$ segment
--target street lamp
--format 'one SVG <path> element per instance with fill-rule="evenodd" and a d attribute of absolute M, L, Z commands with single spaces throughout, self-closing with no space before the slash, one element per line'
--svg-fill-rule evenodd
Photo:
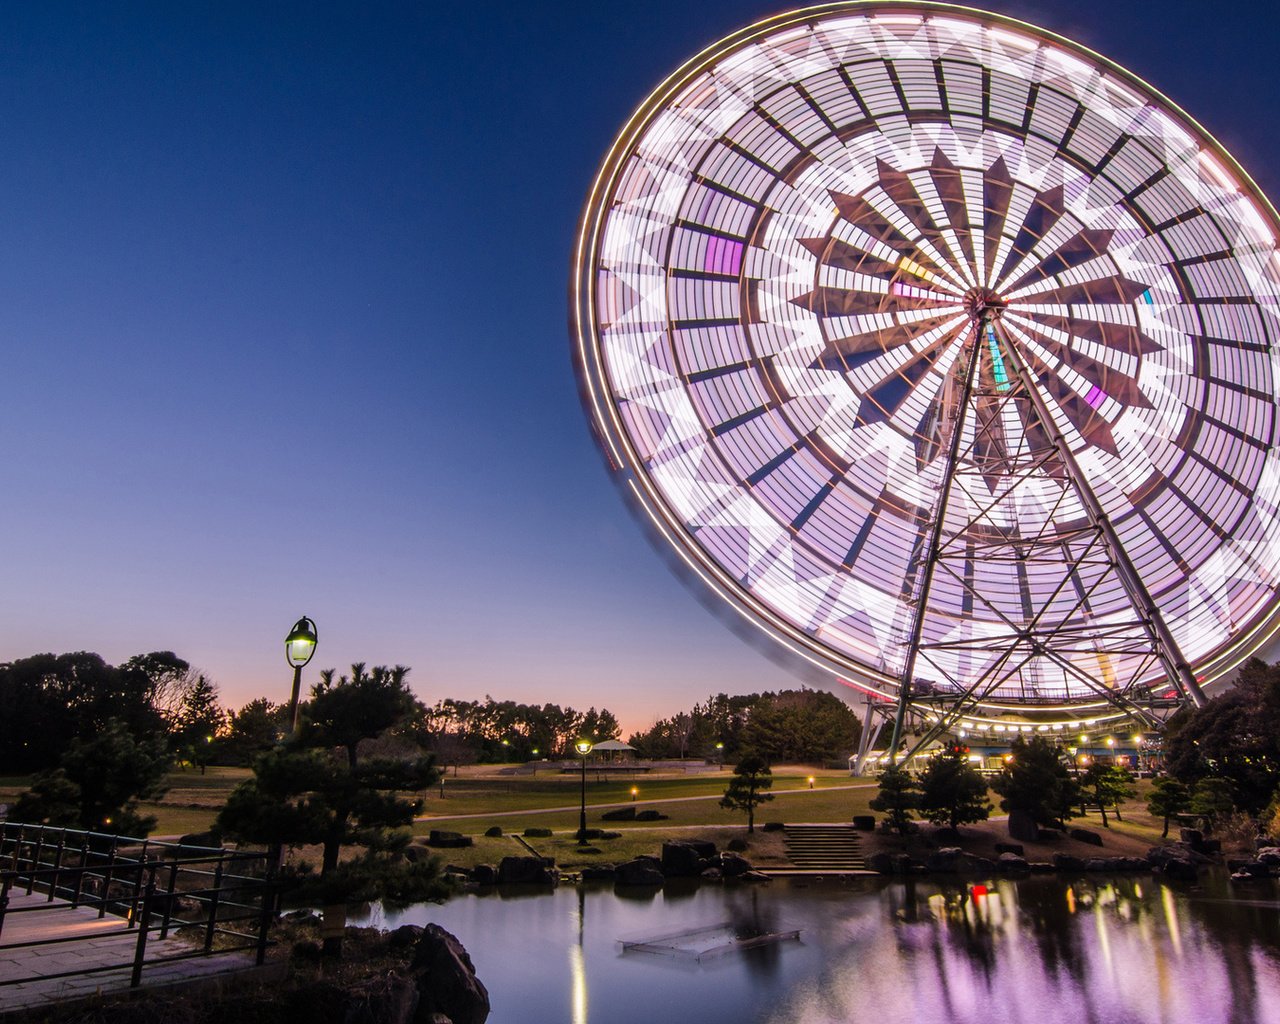
<path fill-rule="evenodd" d="M 297 621 L 285 640 L 287 662 L 294 668 L 294 674 L 288 715 L 290 722 L 290 736 L 296 736 L 298 728 L 298 710 L 302 669 L 311 659 L 315 651 L 318 635 L 315 623 L 305 616 Z"/>
<path fill-rule="evenodd" d="M 723 770 L 724 760 L 724 743 L 720 741 L 716 743 L 715 748 L 717 752 L 717 755 L 719 770 Z"/>
<path fill-rule="evenodd" d="M 586 783 L 586 759 L 593 747 L 593 743 L 585 739 L 579 739 L 574 745 L 581 758 L 581 789 L 580 826 L 578 832 L 578 845 L 585 845 L 586 839 L 585 787 Z"/>

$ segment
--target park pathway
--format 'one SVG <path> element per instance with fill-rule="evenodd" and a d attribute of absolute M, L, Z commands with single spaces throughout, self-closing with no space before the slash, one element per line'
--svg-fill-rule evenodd
<path fill-rule="evenodd" d="M 415 818 L 416 822 L 435 822 L 555 813 L 576 812 L 581 808 L 578 802 L 568 805 L 505 811 L 492 811 L 480 813 L 448 814 L 428 814 Z M 723 797 L 722 792 L 707 795 L 648 799 L 636 802 L 628 801 L 617 801 L 595 804 L 587 803 L 587 811 L 593 811 L 625 806 L 634 806 L 638 809 L 656 805 L 703 801 L 718 801 Z M 776 795 L 799 796 L 808 793 L 816 794 L 847 790 L 878 788 L 878 782 L 873 781 L 862 783 L 823 787 L 815 790 L 799 789 L 778 791 Z"/>

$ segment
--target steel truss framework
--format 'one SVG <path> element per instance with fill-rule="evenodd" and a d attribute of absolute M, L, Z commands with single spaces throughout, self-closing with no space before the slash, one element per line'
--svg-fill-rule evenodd
<path fill-rule="evenodd" d="M 595 179 L 578 236 L 572 297 L 578 371 L 585 403 L 609 460 L 642 514 L 699 580 L 796 656 L 864 690 L 896 726 L 1055 729 L 1127 717 L 1149 727 L 1263 646 L 1280 627 L 1280 260 L 1277 214 L 1242 169 L 1193 119 L 1141 80 L 1078 44 L 1007 18 L 938 3 L 830 3 L 760 21 L 714 45 L 665 80 L 627 123 Z"/>
<path fill-rule="evenodd" d="M 958 401 L 943 413 L 951 442 L 926 544 L 912 556 L 917 569 L 911 600 L 915 612 L 889 749 L 891 758 L 898 752 L 904 724 L 914 704 L 921 727 L 908 758 L 1000 692 L 1002 704 L 1015 686 L 1030 714 L 1040 700 L 1036 676 L 1041 658 L 1049 661 L 1139 727 L 1158 730 L 1167 714 L 1186 702 L 1203 704 L 1204 696 L 1158 608 L 1116 536 L 1015 343 L 998 325 L 1004 301 L 991 293 L 972 310 L 972 329 L 962 360 Z M 982 606 L 1007 628 L 981 637 L 926 642 L 922 639 L 934 574 L 948 575 L 973 606 Z M 1057 527 L 1056 507 L 1034 532 L 1010 530 L 1000 510 L 1017 488 L 1046 475 L 1069 484 L 1059 492 L 1059 504 L 1072 492 L 1087 516 L 1069 528 Z M 1010 564 L 1022 580 L 1037 566 L 1052 566 L 1060 579 L 1037 606 L 1032 600 L 1032 587 L 1021 586 L 1021 617 L 1012 617 L 973 582 L 978 563 Z M 1129 598 L 1132 617 L 1095 623 L 1091 596 L 1115 576 Z M 983 668 L 970 677 L 952 673 L 935 651 L 965 652 L 982 647 Z M 913 671 L 921 656 L 950 684 L 950 693 L 917 692 Z M 944 529 L 953 488 L 963 493 L 966 512 L 958 528 Z M 1159 696 L 1147 682 L 1157 663 L 1171 680 L 1172 691 Z M 1116 678 L 1111 664 L 1124 654 L 1125 678 Z M 1005 422 L 1017 422 L 1023 428 L 1015 433 L 1002 429 Z M 970 413 L 976 421 L 971 432 L 964 429 Z"/>

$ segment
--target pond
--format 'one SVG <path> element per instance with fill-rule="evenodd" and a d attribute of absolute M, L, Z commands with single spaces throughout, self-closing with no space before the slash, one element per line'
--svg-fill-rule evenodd
<path fill-rule="evenodd" d="M 1274 879 L 1233 887 L 1223 875 L 1210 876 L 1197 886 L 1167 884 L 1142 875 L 1112 878 L 1040 876 L 975 884 L 930 879 L 904 883 L 872 878 L 811 882 L 781 880 L 754 886 L 672 885 L 642 895 L 606 886 L 563 886 L 553 891 L 460 896 L 441 906 L 423 905 L 396 912 L 376 910 L 360 922 L 385 927 L 433 921 L 459 936 L 493 1002 L 490 1024 L 684 1024 L 833 1024 L 839 1022 L 973 1024 L 1079 1021 L 1095 1024 L 1280 1024 L 1280 887 Z"/>

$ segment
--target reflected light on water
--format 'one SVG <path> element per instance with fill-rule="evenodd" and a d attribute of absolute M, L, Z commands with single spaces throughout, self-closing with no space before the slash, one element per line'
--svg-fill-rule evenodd
<path fill-rule="evenodd" d="M 588 1003 L 587 976 L 582 946 L 574 945 L 569 947 L 569 956 L 572 991 L 572 1024 L 587 1024 L 588 1018 Z"/>

